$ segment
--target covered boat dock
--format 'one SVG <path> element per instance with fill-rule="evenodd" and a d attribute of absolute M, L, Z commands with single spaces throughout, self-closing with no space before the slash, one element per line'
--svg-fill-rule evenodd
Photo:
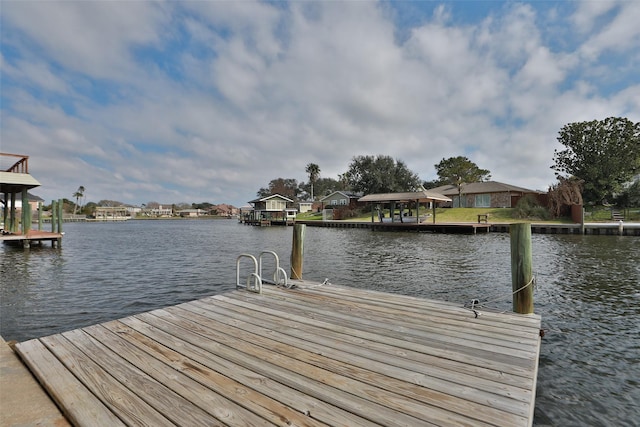
<path fill-rule="evenodd" d="M 389 222 L 414 223 L 418 224 L 427 219 L 428 215 L 421 216 L 420 211 L 420 203 L 431 204 L 432 214 L 432 221 L 435 225 L 436 219 L 436 202 L 452 202 L 450 198 L 441 194 L 426 190 L 412 192 L 388 193 L 371 194 L 361 197 L 358 202 L 366 202 L 371 203 L 372 208 L 371 213 L 371 223 L 375 222 L 377 210 L 379 222 L 385 222 L 384 212 L 380 205 L 389 204 Z M 415 216 L 410 207 L 412 204 L 415 209 Z M 395 214 L 396 207 L 399 207 L 399 215 Z M 408 212 L 404 213 L 405 207 L 409 208 Z M 425 206 L 425 214 L 429 211 Z"/>

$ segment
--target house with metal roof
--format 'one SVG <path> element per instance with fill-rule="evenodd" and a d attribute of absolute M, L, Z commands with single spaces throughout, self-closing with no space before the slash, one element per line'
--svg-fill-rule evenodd
<path fill-rule="evenodd" d="M 297 208 L 291 207 L 293 200 L 279 194 L 274 194 L 265 197 L 256 199 L 248 202 L 252 205 L 252 211 L 246 213 L 246 218 L 243 222 L 248 224 L 259 225 L 282 225 L 293 224 L 297 212 Z M 243 214 L 245 213 L 243 208 Z"/>
<path fill-rule="evenodd" d="M 538 199 L 546 193 L 542 192 L 495 181 L 487 181 L 463 184 L 459 190 L 456 185 L 452 184 L 437 187 L 429 190 L 449 197 L 451 200 L 448 207 L 459 207 L 510 208 L 515 207 L 519 200 L 525 195 L 530 194 Z"/>

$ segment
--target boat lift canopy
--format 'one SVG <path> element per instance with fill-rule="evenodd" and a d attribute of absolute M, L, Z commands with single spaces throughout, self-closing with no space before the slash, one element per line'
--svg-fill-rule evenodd
<path fill-rule="evenodd" d="M 438 193 L 426 190 L 414 192 L 387 193 L 370 194 L 357 199 L 361 202 L 378 203 L 391 203 L 393 206 L 396 203 L 401 203 L 416 202 L 416 221 L 419 221 L 419 204 L 421 203 L 432 202 L 433 216 L 433 221 L 435 224 L 435 202 L 439 201 L 446 202 L 451 202 L 453 199 Z M 372 223 L 374 218 L 372 209 Z M 391 216 L 393 220 L 393 212 Z"/>

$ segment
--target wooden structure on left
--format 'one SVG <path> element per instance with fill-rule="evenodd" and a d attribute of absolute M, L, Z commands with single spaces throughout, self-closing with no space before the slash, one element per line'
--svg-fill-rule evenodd
<path fill-rule="evenodd" d="M 52 219 L 52 232 L 42 231 L 41 214 L 39 217 L 38 230 L 31 230 L 32 221 L 31 208 L 28 199 L 28 190 L 40 186 L 39 182 L 29 174 L 28 162 L 29 156 L 17 154 L 0 153 L 2 159 L 9 159 L 10 166 L 4 170 L 0 171 L 0 191 L 4 196 L 2 210 L 2 223 L 0 241 L 7 243 L 21 245 L 25 248 L 29 248 L 33 243 L 40 243 L 44 241 L 51 241 L 53 245 L 60 244 L 62 239 L 61 224 L 56 224 Z M 16 216 L 18 212 L 16 200 L 18 196 L 21 200 L 20 217 Z M 60 212 L 59 218 L 63 217 Z"/>

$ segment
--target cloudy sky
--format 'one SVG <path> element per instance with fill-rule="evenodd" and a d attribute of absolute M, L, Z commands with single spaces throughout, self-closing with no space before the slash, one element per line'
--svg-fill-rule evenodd
<path fill-rule="evenodd" d="M 434 165 L 444 158 L 463 155 L 491 172 L 494 180 L 544 191 L 555 179 L 551 166 L 559 128 L 568 123 L 617 116 L 640 122 L 640 1 L 629 0 L 505 2 L 497 1 L 309 1 L 297 2 L 205 1 L 157 2 L 135 1 L 1 1 L 1 98 L 0 151 L 28 155 L 30 172 L 43 185 L 32 192 L 48 200 L 71 196 L 81 184 L 86 188 L 86 201 L 115 200 L 130 204 L 195 202 L 228 203 L 242 207 L 275 177 L 308 181 L 304 166 L 316 162 L 323 177 L 339 178 L 354 156 L 384 154 L 403 161 L 425 181 L 436 178 Z"/>

